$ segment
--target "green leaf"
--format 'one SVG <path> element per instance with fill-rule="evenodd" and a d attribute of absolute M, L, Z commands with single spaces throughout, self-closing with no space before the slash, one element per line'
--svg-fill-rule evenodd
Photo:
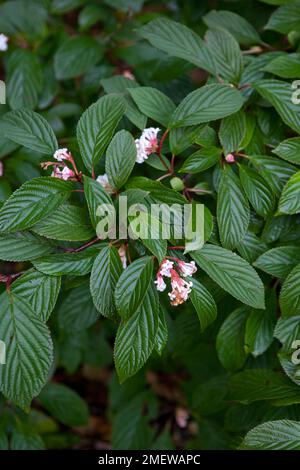
<path fill-rule="evenodd" d="M 224 150 L 225 155 L 237 151 L 241 148 L 241 144 L 246 134 L 246 116 L 244 111 L 240 110 L 240 111 L 225 118 L 221 122 L 219 133 L 219 138 Z"/>
<path fill-rule="evenodd" d="M 246 360 L 247 354 L 244 348 L 244 339 L 246 323 L 249 313 L 249 309 L 246 307 L 240 307 L 231 313 L 222 324 L 217 336 L 216 346 L 219 359 L 225 369 L 233 372 L 243 367 Z"/>
<path fill-rule="evenodd" d="M 45 154 L 53 154 L 58 147 L 57 139 L 51 127 L 43 117 L 31 110 L 15 110 L 17 111 L 12 111 L 5 114 L 0 124 L 3 135 L 10 140 L 18 144 L 40 153 Z"/>
<path fill-rule="evenodd" d="M 41 389 L 46 382 L 53 357 L 51 337 L 47 327 L 35 314 L 26 302 L 13 294 L 9 294 L 5 292 L 1 295 L 0 308 L 0 339 L 6 343 L 6 364 L 0 365 L 0 389 L 6 398 L 13 401 L 17 405 L 27 411 L 33 398 L 38 395 Z"/>
<path fill-rule="evenodd" d="M 89 107 L 80 118 L 77 127 L 77 138 L 83 161 L 87 169 L 90 171 L 104 153 L 111 139 L 120 120 L 125 112 L 126 107 L 124 99 L 120 96 L 116 94 L 111 94 L 103 97 Z"/>
<path fill-rule="evenodd" d="M 27 429 L 28 428 L 22 429 L 20 425 L 18 429 L 14 429 L 12 430 L 10 446 L 10 450 L 45 450 L 45 445 L 42 439 L 39 435 L 32 431 Z"/>
<path fill-rule="evenodd" d="M 293 30 L 298 30 L 300 26 L 300 2 L 295 0 L 295 3 L 284 5 L 275 10 L 270 17 L 265 29 L 273 30 L 281 33 L 286 34 Z"/>
<path fill-rule="evenodd" d="M 275 206 L 275 196 L 274 194 L 264 179 L 260 176 L 258 172 L 253 170 L 247 166 L 243 165 L 239 165 L 239 173 L 242 185 L 245 192 L 250 203 L 256 212 L 258 214 L 265 218 L 274 210 Z"/>
<path fill-rule="evenodd" d="M 229 31 L 236 39 L 240 43 L 247 46 L 250 45 L 257 44 L 261 42 L 260 36 L 254 28 L 246 19 L 239 15 L 235 13 L 230 11 L 218 10 L 210 10 L 209 13 L 203 16 L 202 19 L 206 25 L 210 28 L 223 28 Z"/>
<path fill-rule="evenodd" d="M 299 315 L 300 311 L 300 264 L 297 264 L 292 270 L 285 280 L 281 288 L 279 300 L 281 311 L 282 316 L 286 317 Z"/>
<path fill-rule="evenodd" d="M 153 350 L 155 345 L 159 322 L 158 317 L 159 306 L 157 293 L 152 283 L 151 286 L 147 289 L 142 303 L 132 316 L 126 321 L 123 320 L 119 326 L 115 342 L 114 355 L 116 369 L 121 383 L 136 373 L 145 363 Z"/>
<path fill-rule="evenodd" d="M 121 275 L 117 283 L 115 293 L 115 301 L 118 312 L 122 318 L 127 318 L 133 315 L 142 304 L 152 281 L 153 265 L 153 259 L 150 257 L 144 257 L 133 261 Z"/>
<path fill-rule="evenodd" d="M 86 214 L 86 211 L 77 206 L 68 204 L 64 204 L 58 207 L 56 212 L 45 218 L 33 226 L 31 230 L 43 236 L 51 239 L 67 241 L 83 241 L 91 239 L 95 233 L 90 223 Z"/>
<path fill-rule="evenodd" d="M 151 196 L 161 203 L 172 204 L 185 204 L 187 201 L 183 196 L 176 191 L 167 187 L 159 181 L 153 180 L 145 177 L 139 176 L 141 177 L 131 177 L 127 184 L 125 188 L 134 189 L 140 189 L 149 192 Z"/>
<path fill-rule="evenodd" d="M 237 250 L 241 256 L 251 264 L 263 253 L 268 250 L 267 244 L 252 232 L 248 231 L 240 242 L 237 246 Z"/>
<path fill-rule="evenodd" d="M 99 182 L 88 177 L 84 175 L 84 192 L 88 207 L 91 221 L 94 228 L 96 228 L 99 218 L 96 214 L 97 213 L 97 209 L 99 205 L 104 204 L 113 205 L 112 199 L 102 186 Z"/>
<path fill-rule="evenodd" d="M 300 450 L 300 424 L 298 421 L 286 420 L 278 420 L 276 421 L 272 421 L 261 424 L 256 427 L 249 432 L 247 434 L 242 443 L 241 448 L 247 450 Z"/>
<path fill-rule="evenodd" d="M 59 48 L 54 57 L 54 64 L 56 79 L 61 80 L 74 78 L 84 74 L 100 61 L 103 56 L 103 46 L 91 37 L 82 37 L 81 36 L 68 38 Z"/>
<path fill-rule="evenodd" d="M 50 255 L 40 258 L 32 262 L 35 268 L 45 274 L 53 276 L 71 275 L 76 276 L 83 276 L 91 272 L 94 260 L 98 252 L 97 248 L 92 247 L 84 250 L 84 251 L 76 253 L 63 253 Z"/>
<path fill-rule="evenodd" d="M 228 85 L 218 84 L 212 84 L 203 86 L 187 95 L 179 105 L 174 112 L 169 123 L 169 127 L 178 127 L 189 126 L 208 122 L 223 118 L 236 112 L 243 106 L 243 98 L 240 92 L 234 88 Z"/>
<path fill-rule="evenodd" d="M 230 166 L 227 165 L 222 172 L 222 174 L 219 186 L 217 208 L 217 215 L 220 238 L 223 246 L 229 249 L 235 248 L 244 236 L 248 228 L 250 216 L 249 206 L 242 187 L 240 181 L 233 171 Z"/>
<path fill-rule="evenodd" d="M 226 291 L 242 302 L 255 308 L 264 308 L 264 285 L 254 269 L 243 259 L 234 253 L 221 247 L 207 244 L 201 250 L 191 253 L 192 258 L 196 261 L 200 268 L 204 270 L 210 277 Z"/>
<path fill-rule="evenodd" d="M 61 286 L 61 278 L 56 276 L 48 276 L 40 272 L 31 269 L 24 274 L 15 281 L 13 283 L 11 287 L 12 293 L 25 302 L 29 304 L 37 317 L 43 321 L 46 322 L 50 316 L 56 304 Z"/>
<path fill-rule="evenodd" d="M 277 305 L 275 291 L 270 289 L 266 293 L 266 310 L 253 310 L 250 314 L 247 320 L 245 334 L 245 350 L 250 353 L 255 357 L 264 353 L 270 346 L 273 340 L 273 335 L 276 322 L 276 311 Z"/>
<path fill-rule="evenodd" d="M 33 109 L 37 106 L 39 100 L 39 96 L 42 90 L 43 80 L 42 70 L 39 62 L 34 54 L 30 51 L 23 49 L 18 49 L 12 53 L 12 54 L 9 58 L 8 64 L 7 91 L 8 101 L 11 108 L 12 109 L 24 108 Z"/>
<path fill-rule="evenodd" d="M 0 232 L 13 232 L 30 228 L 40 220 L 44 218 L 50 214 L 69 197 L 73 187 L 73 183 L 50 177 L 39 177 L 26 182 L 18 189 L 13 193 L 0 210 Z"/>
<path fill-rule="evenodd" d="M 121 130 L 114 136 L 107 149 L 106 154 L 106 160 L 105 167 L 111 187 L 118 189 L 126 183 L 132 171 L 135 164 L 137 152 L 136 146 L 132 136 L 127 130 Z"/>
<path fill-rule="evenodd" d="M 60 422 L 68 426 L 81 426 L 87 424 L 89 413 L 88 408 L 85 402 L 76 392 L 62 384 L 52 383 L 48 383 L 41 392 L 38 398 L 39 403 L 55 418 Z"/>
<path fill-rule="evenodd" d="M 300 212 L 300 170 L 290 178 L 283 189 L 279 202 L 278 211 L 282 214 L 295 214 Z"/>
<path fill-rule="evenodd" d="M 214 147 L 206 147 L 198 150 L 187 158 L 178 172 L 185 173 L 189 173 L 194 174 L 199 173 L 208 169 L 215 165 L 220 161 L 221 155 L 221 149 Z"/>
<path fill-rule="evenodd" d="M 4 235 L 0 235 L 0 259 L 6 261 L 20 262 L 35 259 L 41 256 L 49 254 L 53 249 L 48 241 L 29 232 L 15 232 L 15 233 Z"/>
<path fill-rule="evenodd" d="M 257 92 L 264 98 L 272 104 L 282 119 L 285 124 L 290 127 L 297 132 L 300 133 L 300 120 L 299 109 L 298 105 L 294 104 L 292 100 L 292 89 L 290 84 L 282 81 L 276 80 L 261 80 L 252 84 L 252 85 Z"/>
<path fill-rule="evenodd" d="M 179 57 L 200 67 L 214 74 L 214 64 L 206 45 L 204 41 L 195 33 L 190 29 L 182 24 L 176 22 L 165 18 L 158 18 L 144 26 L 139 30 L 139 34 L 150 42 L 154 46 L 172 56 Z"/>
<path fill-rule="evenodd" d="M 193 285 L 192 290 L 190 296 L 192 303 L 197 313 L 199 320 L 202 333 L 210 324 L 214 322 L 217 316 L 217 307 L 214 299 L 208 290 L 197 280 L 193 279 Z"/>
<path fill-rule="evenodd" d="M 35 38 L 43 33 L 46 25 L 47 15 L 47 11 L 39 2 L 28 0 L 25 2 L 21 0 L 14 0 L 12 1 L 3 3 L 0 7 L 0 28 L 1 32 L 10 35 L 14 35 L 17 33 L 25 34 L 28 38 Z"/>
<path fill-rule="evenodd" d="M 175 109 L 175 105 L 170 98 L 160 91 L 154 88 L 150 87 L 139 87 L 135 88 L 127 89 L 141 112 L 150 118 L 166 127 L 167 127 L 171 116 Z"/>
<path fill-rule="evenodd" d="M 295 164 L 300 165 L 300 137 L 297 137 L 293 138 L 287 139 L 280 143 L 273 151 L 273 152 L 281 158 L 291 163 Z"/>
<path fill-rule="evenodd" d="M 171 152 L 177 155 L 183 152 L 187 148 L 196 142 L 202 145 L 202 142 L 197 142 L 198 137 L 202 130 L 205 131 L 207 126 L 202 125 L 198 126 L 194 126 L 174 128 L 170 130 L 169 137 L 169 144 Z M 215 141 L 209 145 L 215 145 L 216 143 Z"/>
<path fill-rule="evenodd" d="M 300 75 L 300 53 L 295 53 L 293 54 L 285 54 L 277 57 L 266 65 L 263 70 L 273 74 L 282 78 L 298 78 Z"/>
<path fill-rule="evenodd" d="M 163 351 L 166 346 L 168 339 L 168 327 L 165 314 L 163 309 L 161 305 L 158 314 L 158 326 L 156 335 L 155 340 L 155 348 L 156 352 L 160 355 L 162 355 Z"/>
<path fill-rule="evenodd" d="M 278 278 L 285 278 L 290 272 L 300 261 L 300 248 L 296 246 L 281 246 L 269 250 L 264 253 L 255 260 L 254 266 L 271 275 Z"/>
<path fill-rule="evenodd" d="M 70 290 L 64 298 L 59 306 L 57 311 L 59 327 L 67 333 L 85 330 L 95 323 L 99 318 L 99 314 L 95 307 L 90 293 L 89 284 L 86 282 Z"/>
<path fill-rule="evenodd" d="M 106 317 L 114 317 L 116 312 L 114 298 L 114 291 L 119 278 L 123 270 L 121 260 L 117 249 L 113 247 L 105 247 L 95 259 L 92 270 L 90 280 L 90 289 L 94 304 L 99 312 Z"/>
<path fill-rule="evenodd" d="M 208 49 L 210 50 L 215 66 L 215 75 L 220 77 L 226 81 L 234 83 L 238 83 L 243 70 L 243 66 L 242 57 L 238 42 L 235 39 L 230 33 L 223 29 L 211 29 L 206 32 L 205 37 Z"/>
<path fill-rule="evenodd" d="M 296 172 L 296 168 L 284 162 L 279 159 L 272 156 L 264 155 L 253 155 L 250 157 L 250 161 L 266 181 L 276 196 L 279 197 L 284 186 L 290 177 Z"/>

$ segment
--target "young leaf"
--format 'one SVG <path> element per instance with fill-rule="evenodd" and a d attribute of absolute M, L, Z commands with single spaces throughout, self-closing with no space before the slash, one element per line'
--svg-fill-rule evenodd
<path fill-rule="evenodd" d="M 44 218 L 50 214 L 69 197 L 73 187 L 73 183 L 50 177 L 39 177 L 26 182 L 18 189 L 13 194 L 4 204 L 0 211 L 0 232 L 14 232 L 30 228 L 40 220 Z"/>
<path fill-rule="evenodd" d="M 154 88 L 150 87 L 138 87 L 128 89 L 131 96 L 141 112 L 150 118 L 166 127 L 167 127 L 171 116 L 175 109 L 175 105 L 170 98 L 160 91 Z"/>
<path fill-rule="evenodd" d="M 191 255 L 198 265 L 202 269 L 218 284 L 226 291 L 242 302 L 255 308 L 264 308 L 264 285 L 254 269 L 242 258 L 228 250 L 217 246 L 206 244 L 201 250 L 191 253 Z"/>
<path fill-rule="evenodd" d="M 4 115 L 0 124 L 3 136 L 18 144 L 40 153 L 45 154 L 53 154 L 58 147 L 57 139 L 50 125 L 41 115 L 30 110 L 16 110 L 8 112 Z"/>
<path fill-rule="evenodd" d="M 106 317 L 114 317 L 116 312 L 114 300 L 114 291 L 119 278 L 123 270 L 120 257 L 116 248 L 112 247 L 106 247 L 99 253 L 94 262 L 90 279 L 90 289 L 94 304 L 99 312 Z"/>
<path fill-rule="evenodd" d="M 118 189 L 124 185 L 128 179 L 133 169 L 136 160 L 137 150 L 133 137 L 129 132 L 122 130 L 117 133 L 112 140 L 109 145 L 106 152 L 106 159 L 105 168 L 110 183 L 114 188 Z"/>
<path fill-rule="evenodd" d="M 178 127 L 189 126 L 208 122 L 223 118 L 236 112 L 243 106 L 243 98 L 240 92 L 234 88 L 228 85 L 218 84 L 212 84 L 203 86 L 187 95 L 179 105 L 174 112 L 169 123 L 169 127 Z"/>
<path fill-rule="evenodd" d="M 53 351 L 50 333 L 47 327 L 35 314 L 31 308 L 23 299 L 19 299 L 16 295 L 5 292 L 1 295 L 0 308 L 0 339 L 6 343 L 6 364 L 0 366 L 0 390 L 7 399 L 11 400 L 22 409 L 27 410 L 33 398 L 38 395 L 41 389 L 46 382 L 53 357 Z"/>
<path fill-rule="evenodd" d="M 144 257 L 134 261 L 129 266 L 121 275 L 117 283 L 115 293 L 115 301 L 118 312 L 122 318 L 128 318 L 133 315 L 143 302 L 152 281 L 153 265 L 153 259 L 150 257 Z"/>
<path fill-rule="evenodd" d="M 153 285 L 150 285 L 146 292 L 143 300 L 139 307 L 131 317 L 127 320 L 123 320 L 119 326 L 115 342 L 114 355 L 116 369 L 121 383 L 136 373 L 145 363 L 149 357 L 155 345 L 159 321 L 158 316 L 159 306 L 157 293 Z"/>
<path fill-rule="evenodd" d="M 193 279 L 193 285 L 192 290 L 190 296 L 192 303 L 197 313 L 199 320 L 202 333 L 209 325 L 215 321 L 217 314 L 217 307 L 214 299 L 208 290 L 197 280 Z"/>
<path fill-rule="evenodd" d="M 225 167 L 222 173 L 218 194 L 217 215 L 220 238 L 223 246 L 229 249 L 234 249 L 244 236 L 248 228 L 250 216 L 249 206 L 240 182 L 238 178 L 229 165 Z"/>
<path fill-rule="evenodd" d="M 84 164 L 89 171 L 91 171 L 93 167 L 104 153 L 109 143 L 120 120 L 124 114 L 126 107 L 124 99 L 120 95 L 114 94 L 110 94 L 101 98 L 87 109 L 80 119 L 77 126 L 77 138 Z"/>

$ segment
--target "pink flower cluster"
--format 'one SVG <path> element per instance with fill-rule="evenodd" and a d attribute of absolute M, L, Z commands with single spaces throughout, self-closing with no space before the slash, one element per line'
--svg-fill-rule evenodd
<path fill-rule="evenodd" d="M 187 263 L 174 257 L 174 259 L 177 265 L 177 271 L 174 267 L 174 261 L 166 259 L 162 262 L 158 271 L 157 276 L 155 281 L 156 287 L 158 291 L 163 292 L 167 287 L 165 282 L 164 277 L 170 278 L 171 282 L 172 291 L 168 293 L 170 299 L 173 306 L 177 306 L 183 303 L 187 300 L 192 288 L 193 283 L 182 278 L 191 277 L 197 270 L 197 268 L 194 261 Z"/>
<path fill-rule="evenodd" d="M 56 151 L 53 156 L 57 161 L 59 163 L 53 162 L 45 162 L 41 164 L 42 168 L 46 169 L 49 167 L 53 166 L 53 171 L 51 175 L 53 177 L 65 180 L 74 179 L 76 176 L 75 172 L 68 167 L 65 161 L 69 161 L 73 166 L 75 165 L 74 160 L 71 154 L 67 148 L 63 148 Z"/>
<path fill-rule="evenodd" d="M 144 129 L 142 134 L 140 138 L 135 140 L 137 151 L 136 163 L 143 163 L 147 159 L 150 154 L 157 152 L 158 148 L 158 140 L 157 135 L 160 130 L 159 128 L 152 128 L 154 127 Z"/>

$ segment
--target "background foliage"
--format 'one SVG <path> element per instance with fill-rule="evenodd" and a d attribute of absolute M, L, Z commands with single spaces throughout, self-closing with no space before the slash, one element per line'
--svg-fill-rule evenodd
<path fill-rule="evenodd" d="M 3 168 L 0 180 L 0 246 L 1 272 L 0 339 L 9 344 L 6 365 L 0 365 L 0 449 L 86 448 L 143 449 L 300 449 L 300 420 L 299 365 L 292 363 L 293 341 L 299 340 L 300 300 L 300 137 L 300 105 L 292 102 L 292 82 L 300 76 L 300 0 L 195 1 L 91 0 L 11 0 L 0 2 L 0 31 L 9 37 L 8 52 L 0 52 L 0 77 L 7 83 L 7 105 L 0 105 L 0 156 Z M 190 300 L 178 308 L 171 307 L 167 296 L 156 293 L 153 282 L 158 265 L 151 255 L 161 260 L 168 249 L 163 243 L 147 246 L 138 241 L 128 244 L 133 263 L 123 272 L 117 250 L 101 243 L 82 249 L 82 245 L 95 237 L 96 205 L 111 198 L 92 177 L 107 172 L 112 185 L 137 200 L 183 203 L 187 199 L 206 204 L 206 246 L 186 256 L 199 265 Z M 169 131 L 162 148 L 163 160 L 169 165 L 174 154 L 176 180 L 154 181 L 167 171 L 155 154 L 142 165 L 134 165 L 135 152 L 132 137 L 139 137 L 143 129 L 153 125 Z M 78 183 L 51 178 L 39 164 L 50 160 L 57 147 L 69 147 L 79 169 L 86 175 L 83 180 L 84 193 L 74 191 Z"/>

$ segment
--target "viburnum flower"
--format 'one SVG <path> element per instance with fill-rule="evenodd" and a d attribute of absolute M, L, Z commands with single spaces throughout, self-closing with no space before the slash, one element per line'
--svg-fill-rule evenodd
<path fill-rule="evenodd" d="M 192 276 L 197 270 L 197 268 L 194 261 L 190 262 L 191 263 L 186 263 L 180 260 L 178 260 L 178 263 L 179 269 L 184 277 Z"/>
<path fill-rule="evenodd" d="M 101 184 L 105 191 L 109 194 L 113 194 L 114 192 L 114 190 L 109 183 L 108 177 L 107 174 L 102 174 L 104 175 L 100 175 L 97 177 L 97 181 Z"/>
<path fill-rule="evenodd" d="M 167 287 L 161 274 L 158 272 L 156 280 L 154 282 L 158 291 L 163 292 L 166 288 Z"/>
<path fill-rule="evenodd" d="M 2 177 L 4 172 L 4 169 L 3 164 L 0 160 L 0 177 Z"/>
<path fill-rule="evenodd" d="M 54 154 L 53 156 L 57 161 L 61 162 L 65 160 L 70 160 L 71 155 L 67 148 L 61 148 L 63 149 L 58 149 Z"/>
<path fill-rule="evenodd" d="M 118 252 L 121 259 L 122 265 L 124 269 L 127 267 L 126 249 L 126 248 L 124 244 L 119 247 Z"/>
<path fill-rule="evenodd" d="M 170 261 L 167 259 L 165 259 L 161 265 L 159 271 L 162 276 L 171 277 L 171 271 L 174 267 L 174 262 Z"/>
<path fill-rule="evenodd" d="M 135 140 L 137 151 L 136 163 L 143 163 L 147 159 L 150 154 L 155 153 L 158 149 L 158 140 L 157 135 L 160 130 L 159 128 L 155 128 L 151 127 L 152 128 L 145 128 L 140 138 Z"/>
<path fill-rule="evenodd" d="M 123 71 L 122 75 L 126 78 L 130 79 L 131 80 L 135 80 L 135 77 L 129 69 L 127 69 Z"/>
<path fill-rule="evenodd" d="M 53 177 L 65 180 L 68 180 L 75 177 L 75 173 L 69 168 L 66 165 L 62 170 L 58 167 L 54 167 L 54 169 L 51 175 Z"/>
<path fill-rule="evenodd" d="M 1 33 L 0 36 L 0 51 L 7 51 L 8 47 L 8 42 L 9 38 L 5 35 Z"/>
<path fill-rule="evenodd" d="M 177 306 L 183 303 L 188 299 L 193 283 L 181 277 L 181 275 L 184 277 L 192 276 L 197 270 L 197 268 L 194 261 L 187 263 L 179 259 L 175 258 L 174 259 L 176 263 L 176 269 L 174 261 L 164 259 L 159 268 L 156 278 L 154 282 L 158 291 L 163 292 L 166 288 L 166 284 L 163 278 L 164 276 L 171 278 L 171 283 L 172 291 L 168 293 L 168 295 L 171 301 L 171 305 Z"/>
<path fill-rule="evenodd" d="M 172 290 L 168 295 L 171 301 L 171 305 L 176 306 L 177 306 L 183 303 L 187 300 L 189 295 L 191 291 L 191 286 L 192 288 L 193 284 L 191 281 L 189 282 L 181 278 L 175 270 L 171 270 L 171 282 Z"/>

